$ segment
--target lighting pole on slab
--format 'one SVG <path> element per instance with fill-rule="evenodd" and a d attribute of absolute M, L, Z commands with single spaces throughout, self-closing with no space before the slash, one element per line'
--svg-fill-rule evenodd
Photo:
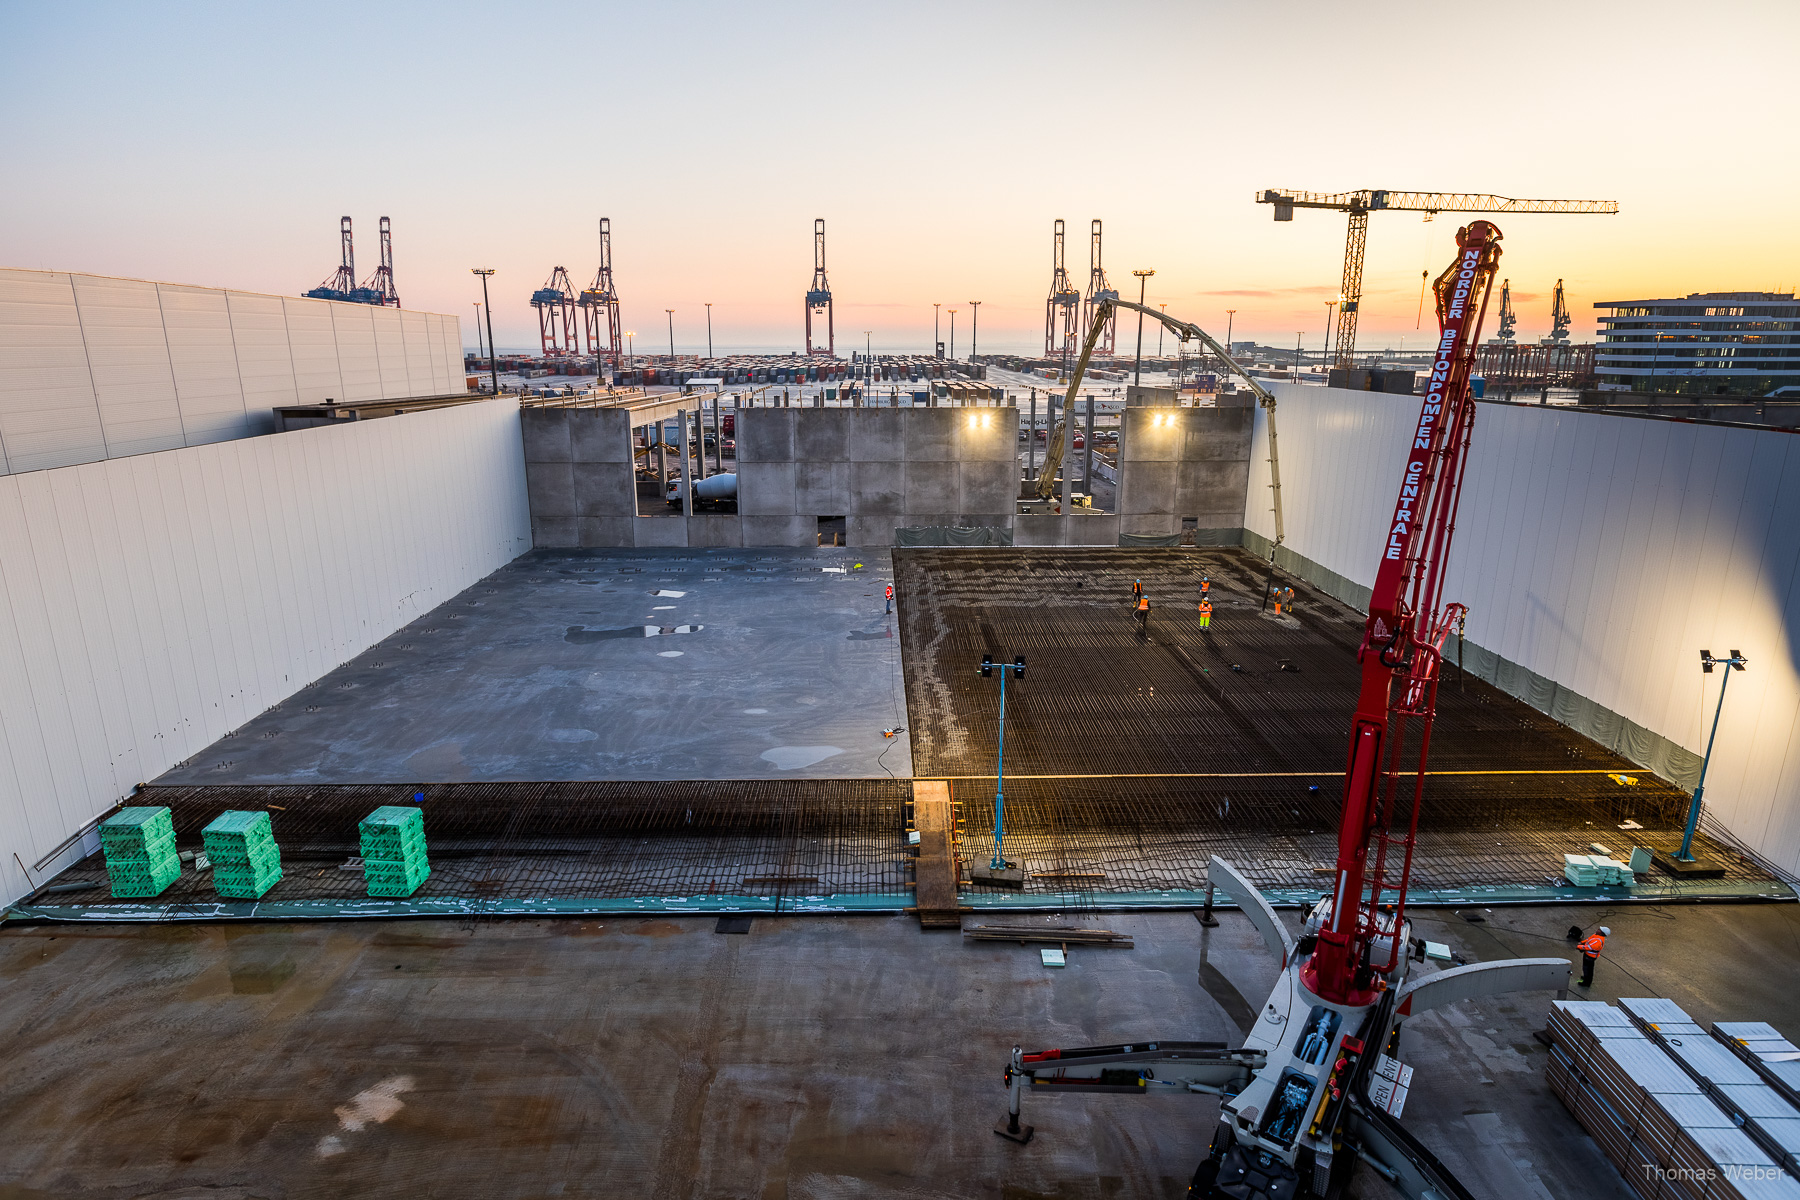
<path fill-rule="evenodd" d="M 1164 342 L 1163 340 L 1165 327 L 1159 324 L 1159 336 L 1157 353 L 1158 359 L 1162 358 Z M 1167 303 L 1163 303 L 1158 305 L 1166 316 Z"/>
<path fill-rule="evenodd" d="M 1302 344 L 1303 332 L 1297 330 L 1296 339 L 1296 354 L 1294 376 L 1295 382 L 1298 384 L 1300 380 Z"/>
<path fill-rule="evenodd" d="M 998 664 L 1000 680 L 999 730 L 995 804 L 995 822 L 993 854 L 987 869 L 975 868 L 971 876 L 979 882 L 1002 883 L 1012 886 L 1022 886 L 1024 875 L 1003 858 L 1004 817 L 1004 737 L 1006 681 L 1009 674 L 1022 679 L 1025 671 L 1026 661 L 1023 656 L 1015 656 L 1013 664 Z M 983 678 L 991 678 L 996 667 L 992 654 L 984 654 L 978 671 Z"/>
<path fill-rule="evenodd" d="M 1141 383 L 1141 363 L 1143 316 L 1141 310 L 1138 314 L 1136 356 L 1134 371 L 1134 386 Z M 1155 274 L 1154 269 L 1148 270 L 1135 270 L 1131 273 L 1140 279 L 1140 306 L 1144 303 L 1147 285 L 1147 279 Z"/>
<path fill-rule="evenodd" d="M 1748 660 L 1736 650 L 1731 650 L 1728 658 L 1716 658 L 1703 648 L 1700 652 L 1703 673 L 1711 674 L 1715 666 L 1727 666 L 1725 672 L 1700 774 L 1692 799 L 1680 849 L 1673 857 L 1678 864 L 1691 865 L 1696 863 L 1691 847 L 1701 809 L 1706 775 L 1722 711 L 1724 697 L 1732 671 L 1744 671 Z"/>
<path fill-rule="evenodd" d="M 939 319 L 941 304 L 934 302 L 934 356 L 941 357 L 941 339 Z"/>
<path fill-rule="evenodd" d="M 635 331 L 628 330 L 624 332 L 628 340 L 628 364 L 634 366 L 634 343 Z"/>
<path fill-rule="evenodd" d="M 952 308 L 947 310 L 950 317 L 950 345 L 948 358 L 952 361 L 955 361 L 954 346 L 955 322 L 954 318 L 958 310 Z"/>
<path fill-rule="evenodd" d="M 978 311 L 981 301 L 972 300 L 968 302 L 972 312 L 971 351 L 971 363 L 975 360 L 977 354 L 978 334 Z"/>
<path fill-rule="evenodd" d="M 713 347 L 711 320 L 711 309 L 713 305 L 711 302 L 705 302 L 707 323 L 708 357 L 709 362 L 714 356 Z"/>
<path fill-rule="evenodd" d="M 491 305 L 488 294 L 488 278 L 495 274 L 495 270 L 491 268 L 471 268 L 472 273 L 482 278 L 484 302 L 487 314 L 488 335 L 491 383 L 494 394 L 499 395 L 497 369 L 497 351 L 494 344 L 491 313 Z"/>
<path fill-rule="evenodd" d="M 871 349 L 872 343 L 872 331 L 865 329 L 865 373 L 868 388 L 872 391 L 873 380 L 872 357 Z"/>
<path fill-rule="evenodd" d="M 1229 354 L 1231 348 L 1231 340 L 1235 309 L 1228 309 L 1228 331 L 1226 343 L 1226 349 Z"/>

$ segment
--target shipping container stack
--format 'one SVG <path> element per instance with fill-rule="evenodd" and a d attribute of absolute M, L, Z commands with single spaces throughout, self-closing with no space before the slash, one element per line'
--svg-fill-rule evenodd
<path fill-rule="evenodd" d="M 226 811 L 204 829 L 203 836 L 206 853 L 211 863 L 215 889 L 220 898 L 259 900 L 282 876 L 280 852 L 272 834 L 272 827 L 268 812 Z"/>
<path fill-rule="evenodd" d="M 358 826 L 368 895 L 374 897 L 401 898 L 411 896 L 430 874 L 422 810 L 416 807 L 384 806 L 373 810 Z"/>
<path fill-rule="evenodd" d="M 1628 1187 L 1645 1200 L 1797 1200 L 1800 1183 L 1754 1140 L 1721 1100 L 1736 1088 L 1746 1088 L 1743 1101 L 1761 1112 L 1780 1108 L 1783 1119 L 1800 1120 L 1800 1114 L 1742 1066 L 1740 1077 L 1730 1069 L 1732 1056 L 1669 1001 L 1622 1000 L 1623 1010 L 1600 1002 L 1556 1001 L 1547 1027 L 1553 1043 L 1547 1071 L 1549 1085 L 1620 1172 Z M 1709 1081 L 1706 1090 L 1684 1065 L 1683 1054 L 1705 1055 L 1698 1067 Z"/>
<path fill-rule="evenodd" d="M 99 824 L 98 829 L 113 898 L 144 898 L 159 895 L 180 875 L 180 861 L 177 853 L 170 808 L 165 807 L 127 807 Z"/>

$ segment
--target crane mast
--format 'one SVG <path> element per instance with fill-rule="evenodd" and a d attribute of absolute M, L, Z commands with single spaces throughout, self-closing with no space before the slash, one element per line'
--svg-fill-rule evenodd
<path fill-rule="evenodd" d="M 600 263 L 593 283 L 580 294 L 577 303 L 581 309 L 588 351 L 596 356 L 597 368 L 608 362 L 617 367 L 623 346 L 619 300 L 613 276 L 610 218 L 599 218 Z M 602 327 L 606 335 L 602 340 Z"/>
<path fill-rule="evenodd" d="M 1046 307 L 1045 358 L 1062 358 L 1065 371 L 1079 341 L 1077 324 L 1082 297 L 1080 292 L 1074 288 L 1065 266 L 1065 221 L 1057 218 L 1053 227 L 1053 275 Z"/>
<path fill-rule="evenodd" d="M 1356 1007 L 1374 1001 L 1374 976 L 1393 971 L 1402 947 L 1392 934 L 1402 919 L 1435 706 L 1435 695 L 1442 645 L 1466 608 L 1460 604 L 1443 605 L 1441 595 L 1475 412 L 1469 378 L 1500 250 L 1501 231 L 1479 219 L 1458 231 L 1458 258 L 1435 284 L 1441 336 L 1377 572 L 1359 656 L 1363 677 L 1350 735 L 1334 892 L 1315 952 L 1300 974 L 1304 985 L 1325 1000 Z M 1386 960 L 1374 948 L 1385 935 Z"/>

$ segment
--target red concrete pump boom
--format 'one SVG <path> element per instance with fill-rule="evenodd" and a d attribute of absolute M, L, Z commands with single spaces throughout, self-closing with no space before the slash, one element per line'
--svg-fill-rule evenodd
<path fill-rule="evenodd" d="M 1443 643 L 1467 610 L 1461 603 L 1442 604 L 1441 594 L 1475 413 L 1469 378 L 1499 257 L 1500 230 L 1479 219 L 1459 231 L 1457 259 L 1435 283 L 1440 339 L 1374 586 L 1361 648 L 1362 684 L 1351 731 L 1330 918 L 1302 975 L 1304 985 L 1326 1000 L 1344 1005 L 1368 1005 L 1375 997 L 1375 976 L 1391 972 L 1403 950 L 1399 936 L 1422 796 Z"/>

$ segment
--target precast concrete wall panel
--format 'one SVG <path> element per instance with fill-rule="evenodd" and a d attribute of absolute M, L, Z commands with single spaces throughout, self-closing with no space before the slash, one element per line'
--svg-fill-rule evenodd
<path fill-rule="evenodd" d="M 187 446 L 250 436 L 252 429 L 245 407 L 244 387 L 238 373 L 237 355 L 227 295 L 223 291 L 167 285 L 157 285 Z"/>
<path fill-rule="evenodd" d="M 275 432 L 272 409 L 299 403 L 292 352 L 290 348 L 283 301 L 278 297 L 231 291 L 227 295 L 244 409 L 253 435 Z"/>
<path fill-rule="evenodd" d="M 401 332 L 408 386 L 413 394 L 441 394 L 449 390 L 439 377 L 441 373 L 432 353 L 431 340 L 432 317 L 427 314 L 393 310 L 401 317 Z"/>
<path fill-rule="evenodd" d="M 409 367 L 403 316 L 400 310 L 381 306 L 367 306 L 375 336 L 381 392 L 381 396 L 423 394 L 429 389 L 413 390 L 409 378 Z"/>
<path fill-rule="evenodd" d="M 0 269 L 0 473 L 46 469 L 274 432 L 274 407 L 296 404 L 462 393 L 460 326 L 451 316 L 78 274 Z"/>
<path fill-rule="evenodd" d="M 1750 848 L 1789 872 L 1800 873 L 1800 599 L 1800 437 L 1785 431 L 1630 418 L 1561 407 L 1479 404 L 1445 597 L 1471 604 L 1466 634 L 1471 655 L 1492 656 L 1501 686 L 1566 691 L 1544 704 L 1588 713 L 1591 720 L 1631 723 L 1674 747 L 1672 775 L 1691 789 L 1724 676 L 1700 672 L 1697 652 L 1739 650 L 1751 659 L 1749 670 L 1733 675 L 1706 784 L 1709 812 Z M 1419 398 L 1285 385 L 1277 392 L 1287 551 L 1337 577 L 1348 599 L 1366 598 L 1385 538 L 1419 410 Z M 1258 413 L 1245 524 L 1251 534 L 1270 538 L 1266 418 Z"/>
<path fill-rule="evenodd" d="M 352 402 L 383 398 L 383 385 L 373 315 L 375 308 L 367 305 L 331 304 L 330 309 L 344 391 L 338 400 Z"/>
<path fill-rule="evenodd" d="M 322 301 L 283 297 L 291 353 L 294 366 L 298 404 L 311 404 L 348 400 L 332 315 L 333 305 Z"/>
<path fill-rule="evenodd" d="M 140 281 L 77 275 L 70 278 L 78 307 L 89 369 L 108 455 L 126 455 L 181 447 L 186 444 L 179 397 L 169 351 L 166 327 L 157 286 Z"/>
<path fill-rule="evenodd" d="M 9 472 L 46 469 L 106 457 L 107 449 L 70 275 L 0 269 L 0 445 Z"/>
<path fill-rule="evenodd" d="M 501 399 L 388 420 L 357 422 L 0 477 L 0 898 L 9 902 L 34 888 L 80 850 L 45 858 L 140 783 L 152 779 L 530 548 L 517 402 Z"/>

